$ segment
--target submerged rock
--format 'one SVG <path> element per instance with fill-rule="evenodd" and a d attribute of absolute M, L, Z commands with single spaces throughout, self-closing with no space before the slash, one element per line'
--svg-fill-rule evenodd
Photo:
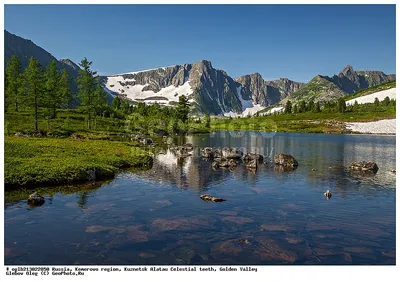
<path fill-rule="evenodd" d="M 45 201 L 44 197 L 39 194 L 40 193 L 35 192 L 34 193 L 30 195 L 27 201 L 29 205 L 36 206 L 44 205 Z"/>
<path fill-rule="evenodd" d="M 248 239 L 244 238 L 240 238 L 239 240 L 238 238 L 238 242 L 242 243 L 249 244 L 249 243 Z"/>
<path fill-rule="evenodd" d="M 208 194 L 204 194 L 200 196 L 201 199 L 205 201 L 209 201 L 218 202 L 227 201 L 221 198 L 215 197 Z"/>
<path fill-rule="evenodd" d="M 350 166 L 350 169 L 353 170 L 365 172 L 372 173 L 376 173 L 378 170 L 379 169 L 376 163 L 374 162 L 368 162 L 362 161 L 360 162 L 352 162 Z"/>
<path fill-rule="evenodd" d="M 277 165 L 279 165 L 287 167 L 296 167 L 298 166 L 298 162 L 297 161 L 294 157 L 289 154 L 285 154 L 281 153 L 274 156 L 274 163 Z"/>

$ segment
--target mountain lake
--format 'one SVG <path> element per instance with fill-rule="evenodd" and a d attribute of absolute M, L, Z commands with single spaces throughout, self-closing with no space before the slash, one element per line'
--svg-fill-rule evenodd
<path fill-rule="evenodd" d="M 110 181 L 76 186 L 41 189 L 46 202 L 40 207 L 30 207 L 27 203 L 28 190 L 19 197 L 9 192 L 5 192 L 5 265 L 259 265 L 293 264 L 300 265 L 396 265 L 395 217 L 396 174 L 392 171 L 395 167 L 395 136 L 274 133 L 216 131 L 210 134 L 167 138 L 166 143 L 182 144 L 191 143 L 195 147 L 191 156 L 179 160 L 166 145 L 154 158 L 153 168 L 146 171 L 124 171 Z M 235 147 L 247 152 L 256 152 L 264 155 L 264 161 L 255 172 L 247 169 L 243 162 L 233 169 L 213 169 L 210 161 L 201 158 L 200 149 L 205 147 Z M 292 154 L 300 164 L 294 171 L 283 171 L 270 163 L 276 153 Z M 380 168 L 375 175 L 349 171 L 349 165 L 354 161 L 375 161 Z M 204 193 L 227 200 L 223 202 L 205 202 L 200 197 Z M 333 193 L 329 200 L 323 195 L 327 189 Z"/>

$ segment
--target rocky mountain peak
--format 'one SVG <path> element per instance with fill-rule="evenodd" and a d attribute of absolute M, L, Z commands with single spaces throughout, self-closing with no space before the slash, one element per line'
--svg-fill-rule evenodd
<path fill-rule="evenodd" d="M 344 77 L 345 76 L 350 77 L 355 75 L 356 73 L 351 65 L 346 65 L 344 69 L 340 72 L 338 76 Z"/>
<path fill-rule="evenodd" d="M 65 64 L 69 66 L 78 71 L 80 70 L 80 67 L 75 63 L 69 59 L 68 58 L 66 59 L 61 59 L 59 60 L 60 62 Z"/>

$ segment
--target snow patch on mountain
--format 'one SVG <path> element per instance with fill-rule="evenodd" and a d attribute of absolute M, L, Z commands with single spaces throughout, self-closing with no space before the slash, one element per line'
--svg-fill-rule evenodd
<path fill-rule="evenodd" d="M 238 96 L 242 106 L 242 113 L 239 114 L 232 111 L 226 112 L 223 114 L 224 116 L 235 117 L 241 116 L 242 117 L 246 117 L 249 115 L 253 115 L 262 110 L 266 108 L 265 107 L 260 105 L 261 104 L 255 104 L 253 100 L 251 99 L 247 100 L 243 99 L 242 95 L 241 94 L 241 86 L 240 86 L 236 88 Z"/>
<path fill-rule="evenodd" d="M 390 89 L 389 89 L 377 92 L 367 95 L 355 98 L 350 100 L 346 102 L 346 105 L 352 105 L 357 101 L 358 104 L 373 103 L 376 97 L 380 101 L 384 100 L 387 96 L 388 97 L 391 99 L 396 99 L 396 88 L 392 88 Z"/>
<path fill-rule="evenodd" d="M 160 104 L 167 105 L 171 102 L 178 102 L 181 95 L 188 96 L 192 94 L 193 92 L 188 79 L 183 85 L 176 87 L 173 85 L 167 86 L 169 87 L 162 88 L 157 92 L 150 90 L 143 91 L 143 88 L 149 85 L 148 83 L 144 85 L 137 84 L 133 85 L 130 85 L 129 82 L 134 82 L 134 79 L 124 79 L 123 76 L 114 76 L 108 77 L 105 87 L 108 93 L 112 92 L 121 94 L 126 95 L 126 97 L 134 101 L 147 103 L 151 104 L 156 102 Z M 189 102 L 193 102 L 193 99 L 190 99 Z"/>

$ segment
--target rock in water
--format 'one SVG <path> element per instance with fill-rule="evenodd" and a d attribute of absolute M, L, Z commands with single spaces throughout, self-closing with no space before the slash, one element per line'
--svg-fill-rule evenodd
<path fill-rule="evenodd" d="M 263 161 L 263 156 L 258 154 L 251 153 L 247 153 L 244 157 L 243 161 L 244 161 L 245 165 L 248 161 L 249 162 L 252 160 L 256 160 L 258 162 L 262 163 Z"/>
<path fill-rule="evenodd" d="M 212 148 L 208 147 L 204 148 L 201 151 L 202 157 L 208 159 L 212 159 L 214 156 L 214 152 Z"/>
<path fill-rule="evenodd" d="M 281 153 L 274 156 L 274 163 L 277 165 L 279 165 L 287 167 L 297 167 L 298 165 L 298 163 L 296 159 L 292 156 L 288 154 L 285 154 Z"/>
<path fill-rule="evenodd" d="M 245 163 L 246 167 L 252 169 L 257 169 L 258 165 L 258 163 L 256 159 L 253 159 Z"/>
<path fill-rule="evenodd" d="M 243 152 L 235 148 L 223 148 L 222 151 L 222 157 L 229 159 L 239 159 L 243 156 Z"/>
<path fill-rule="evenodd" d="M 324 196 L 328 199 L 330 199 L 332 196 L 332 192 L 331 194 L 330 190 L 327 190 L 324 194 Z"/>
<path fill-rule="evenodd" d="M 378 170 L 379 169 L 376 163 L 374 162 L 368 162 L 362 161 L 360 162 L 352 162 L 350 166 L 350 169 L 353 170 L 365 172 L 372 173 L 376 173 Z"/>
<path fill-rule="evenodd" d="M 209 201 L 218 202 L 227 201 L 221 198 L 215 197 L 208 194 L 204 194 L 200 196 L 201 199 L 205 201 Z"/>
<path fill-rule="evenodd" d="M 229 160 L 224 159 L 219 162 L 219 167 L 225 167 L 232 168 L 236 168 L 238 164 L 234 159 L 227 159 Z"/>
<path fill-rule="evenodd" d="M 219 162 L 215 161 L 212 163 L 212 168 L 214 169 L 218 169 L 220 166 Z"/>
<path fill-rule="evenodd" d="M 39 194 L 40 193 L 35 192 L 34 193 L 30 195 L 27 201 L 29 205 L 36 206 L 44 205 L 45 201 L 44 197 Z"/>

